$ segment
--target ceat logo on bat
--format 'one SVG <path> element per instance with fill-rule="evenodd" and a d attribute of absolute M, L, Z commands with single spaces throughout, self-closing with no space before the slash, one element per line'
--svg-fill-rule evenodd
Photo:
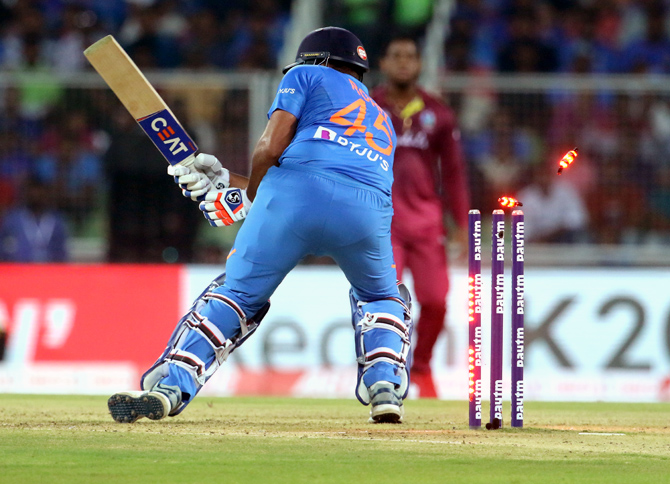
<path fill-rule="evenodd" d="M 137 120 L 141 127 L 171 165 L 176 164 L 193 154 L 197 151 L 197 147 L 193 141 L 174 117 L 170 111 L 167 109 Z"/>

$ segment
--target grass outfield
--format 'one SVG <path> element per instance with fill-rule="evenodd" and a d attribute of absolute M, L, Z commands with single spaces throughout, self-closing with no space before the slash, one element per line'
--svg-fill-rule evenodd
<path fill-rule="evenodd" d="M 458 483 L 670 483 L 670 404 L 526 403 L 526 428 L 472 431 L 467 428 L 467 403 L 420 400 L 406 402 L 406 422 L 401 425 L 368 425 L 366 409 L 353 400 L 333 400 L 199 397 L 181 416 L 156 422 L 143 419 L 134 424 L 115 424 L 108 415 L 105 397 L 0 395 L 0 483 L 220 483 L 262 483 L 336 482 L 400 484 L 441 482 Z"/>

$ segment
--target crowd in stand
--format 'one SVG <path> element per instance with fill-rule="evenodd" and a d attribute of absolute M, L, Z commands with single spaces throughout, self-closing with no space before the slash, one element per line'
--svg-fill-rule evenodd
<path fill-rule="evenodd" d="M 455 71 L 541 72 L 616 73 L 670 73 L 670 39 L 668 35 L 668 2 L 661 0 L 607 0 L 589 1 L 567 0 L 460 0 L 457 4 L 451 23 L 451 32 L 446 46 L 448 69 Z"/>
<path fill-rule="evenodd" d="M 80 237 L 94 232 L 110 239 L 109 261 L 199 261 L 192 237 L 183 237 L 179 227 L 200 216 L 171 186 L 164 172 L 164 162 L 109 93 L 65 87 L 54 73 L 69 75 L 90 69 L 81 51 L 103 36 L 112 32 L 141 68 L 189 72 L 276 70 L 286 28 L 290 25 L 291 0 L 0 0 L 0 73 L 11 82 L 0 83 L 0 260 L 66 260 L 65 231 Z M 534 208 L 571 214 L 565 226 L 536 232 L 535 240 L 553 242 L 635 243 L 670 242 L 670 101 L 660 93 L 594 92 L 444 92 L 459 116 L 475 205 L 488 212 L 499 195 L 516 194 L 537 202 L 523 206 L 532 218 Z M 465 74 L 481 77 L 498 73 L 643 74 L 670 74 L 670 0 L 456 0 L 445 44 L 445 76 Z M 400 32 L 421 39 L 432 16 L 434 0 L 325 0 L 325 23 L 344 26 L 359 34 L 375 66 L 387 39 Z M 169 101 L 204 149 L 216 153 L 236 143 L 241 147 L 228 158 L 243 170 L 248 161 L 246 127 L 248 112 L 247 91 L 222 91 L 205 94 L 196 103 L 185 94 L 170 96 Z M 580 161 L 562 177 L 546 177 L 562 154 L 578 145 Z M 18 253 L 18 245 L 34 244 L 34 254 Z M 107 229 L 97 226 L 100 211 L 110 223 Z M 147 162 L 139 165 L 128 160 L 140 152 Z M 153 209 L 148 200 L 160 200 L 162 207 Z M 27 242 L 17 243 L 21 229 Z M 164 191 L 174 198 L 159 198 Z"/>
<path fill-rule="evenodd" d="M 134 0 L 0 0 L 0 73 L 10 82 L 0 86 L 0 260 L 41 261 L 68 259 L 64 238 L 65 227 L 74 236 L 103 235 L 109 240 L 108 261 L 185 262 L 197 260 L 194 250 L 196 230 L 183 230 L 184 225 L 198 226 L 200 214 L 182 197 L 165 174 L 165 162 L 109 93 L 70 87 L 53 74 L 71 76 L 90 69 L 82 50 L 111 32 L 143 70 L 177 70 L 195 72 L 238 70 L 275 69 L 289 18 L 290 0 Z M 232 135 L 237 146 L 248 147 L 238 128 L 246 129 L 246 119 L 240 119 L 240 107 L 246 111 L 246 97 L 238 92 L 225 94 L 223 85 L 220 91 L 203 96 L 201 92 L 169 97 L 170 104 L 204 149 L 213 152 Z M 234 152 L 228 161 L 244 172 L 247 162 Z M 28 194 L 38 184 L 43 202 L 35 205 Z M 109 226 L 100 228 L 99 212 L 104 211 Z M 190 114 L 194 105 L 198 119 Z"/>
<path fill-rule="evenodd" d="M 492 209 L 496 199 L 490 193 L 510 192 L 537 202 L 524 205 L 531 228 L 542 226 L 543 230 L 528 233 L 531 240 L 550 242 L 639 243 L 670 243 L 670 165 L 667 154 L 670 147 L 670 96 L 662 90 L 638 91 L 594 89 L 579 91 L 563 90 L 557 85 L 555 90 L 531 92 L 512 91 L 453 97 L 462 121 L 464 145 L 471 170 L 471 181 L 483 188 L 472 192 L 477 205 Z M 626 74 L 652 76 L 670 74 L 670 2 L 662 0 L 600 0 L 596 2 L 571 0 L 462 0 L 457 2 L 445 48 L 447 73 L 485 77 L 491 74 L 572 74 L 588 80 L 591 75 Z M 556 163 L 565 152 L 577 146 L 579 150 L 579 163 L 562 177 L 546 178 L 547 173 L 555 174 Z"/>

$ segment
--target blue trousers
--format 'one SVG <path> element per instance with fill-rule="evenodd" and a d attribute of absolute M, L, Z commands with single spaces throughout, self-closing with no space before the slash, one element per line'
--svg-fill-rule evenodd
<path fill-rule="evenodd" d="M 249 318 L 264 305 L 287 274 L 306 255 L 327 255 L 333 258 L 348 279 L 357 300 L 370 303 L 371 312 L 386 312 L 404 320 L 403 306 L 389 298 L 399 298 L 390 234 L 392 206 L 389 198 L 344 176 L 330 175 L 324 176 L 301 166 L 290 165 L 270 168 L 261 183 L 252 207 L 237 236 L 227 262 L 225 283 L 215 291 L 233 300 Z M 200 312 L 219 328 L 227 339 L 240 333 L 239 316 L 230 306 L 212 299 Z M 366 351 L 381 346 L 400 351 L 402 343 L 401 337 L 390 331 L 374 329 L 365 335 Z M 196 395 L 198 386 L 187 371 L 175 365 L 170 365 L 170 372 L 162 383 L 178 386 L 187 396 Z M 369 369 L 364 376 L 366 387 L 381 379 L 400 384 L 395 365 L 381 361 Z M 197 355 L 208 367 L 214 359 L 213 347 L 194 332 L 188 336 L 183 349 Z"/>

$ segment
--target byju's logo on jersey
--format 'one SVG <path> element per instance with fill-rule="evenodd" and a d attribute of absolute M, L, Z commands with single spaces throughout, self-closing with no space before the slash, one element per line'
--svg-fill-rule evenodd
<path fill-rule="evenodd" d="M 362 157 L 366 157 L 370 162 L 375 162 L 379 159 L 381 168 L 385 171 L 389 171 L 389 163 L 378 153 L 371 149 L 355 143 L 342 136 L 339 135 L 334 131 L 319 125 L 313 138 L 335 142 L 344 147 L 349 147 L 350 151 Z"/>
<path fill-rule="evenodd" d="M 314 137 L 331 141 L 336 141 L 336 139 L 337 135 L 336 135 L 335 131 L 319 126 Z"/>

